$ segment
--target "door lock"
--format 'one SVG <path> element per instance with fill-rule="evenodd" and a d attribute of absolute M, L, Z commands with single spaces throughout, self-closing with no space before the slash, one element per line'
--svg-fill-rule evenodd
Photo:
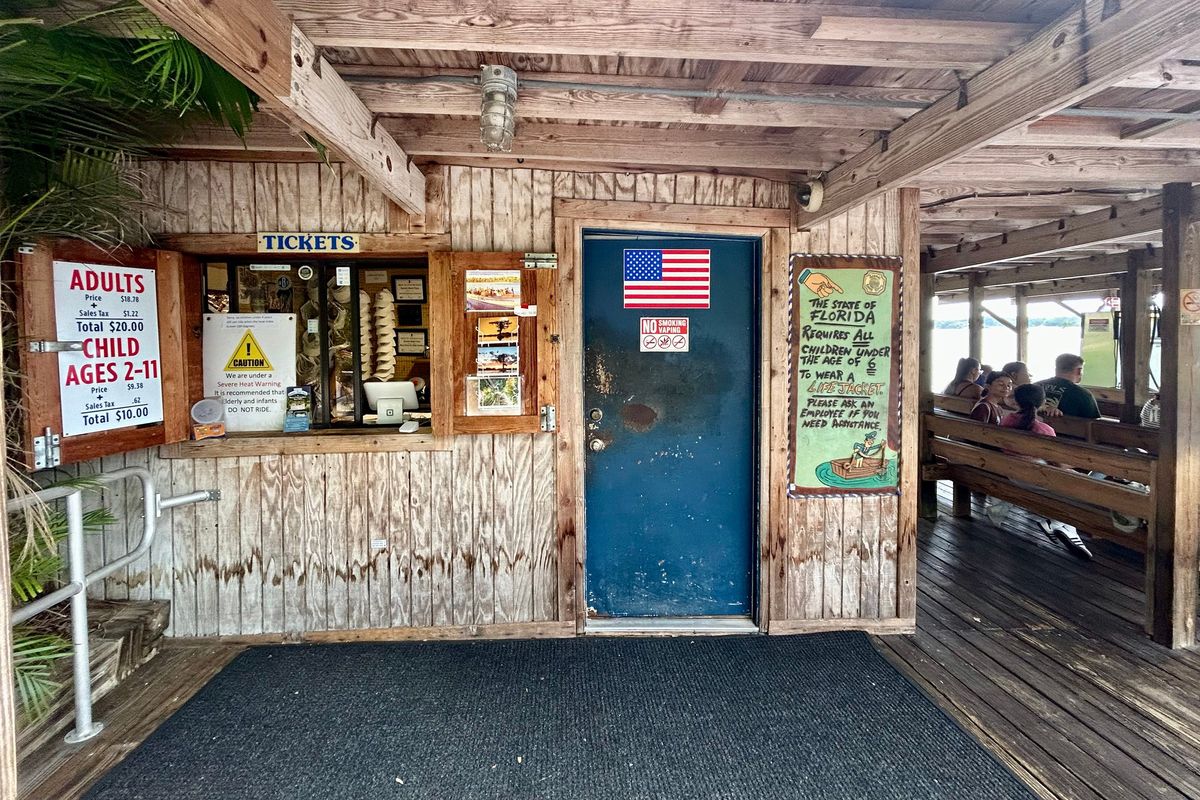
<path fill-rule="evenodd" d="M 594 452 L 598 452 L 602 451 L 606 448 L 607 444 L 604 440 L 598 438 L 594 438 L 589 441 L 589 448 Z"/>

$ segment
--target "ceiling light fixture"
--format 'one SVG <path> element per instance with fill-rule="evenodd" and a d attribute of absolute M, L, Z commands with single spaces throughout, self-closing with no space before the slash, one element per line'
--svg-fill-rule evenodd
<path fill-rule="evenodd" d="M 484 64 L 481 69 L 481 116 L 480 120 L 481 140 L 491 152 L 511 152 L 515 125 L 515 111 L 517 99 L 517 76 L 514 70 L 506 66 Z"/>

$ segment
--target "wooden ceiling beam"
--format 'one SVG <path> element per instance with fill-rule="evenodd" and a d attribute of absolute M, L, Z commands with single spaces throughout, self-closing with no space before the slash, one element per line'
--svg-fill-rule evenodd
<path fill-rule="evenodd" d="M 1182 123 L 1169 130 L 1160 131 L 1151 138 L 1123 138 L 1122 133 L 1129 121 L 1110 117 L 1070 117 L 1055 115 L 1019 126 L 991 140 L 988 146 L 1025 146 L 1047 148 L 1078 148 L 1097 147 L 1195 150 L 1200 139 L 1200 122 Z"/>
<path fill-rule="evenodd" d="M 1128 267 L 1129 257 L 1127 251 L 1118 254 L 1057 260 L 1033 265 L 1023 265 L 1011 268 L 994 268 L 983 271 L 977 280 L 982 287 L 1008 286 L 1019 284 L 1034 284 L 1040 282 L 1125 273 Z M 934 281 L 935 291 L 965 290 L 970 282 L 970 272 L 938 274 Z M 1161 251 L 1147 252 L 1144 262 L 1146 269 L 1161 269 Z"/>
<path fill-rule="evenodd" d="M 372 124 L 372 115 L 330 64 L 321 58 L 312 42 L 269 1 L 243 2 L 236 0 L 141 0 L 148 9 L 232 73 L 234 77 L 262 97 L 293 125 L 308 133 L 362 173 L 363 177 L 410 214 L 423 215 L 425 204 L 425 178 L 391 135 Z"/>
<path fill-rule="evenodd" d="M 945 88 L 890 86 L 811 84 L 784 81 L 742 81 L 738 91 L 782 96 L 815 95 L 823 97 L 865 100 L 882 103 L 895 102 L 897 108 L 916 103 L 928 105 L 945 96 Z M 518 70 L 519 81 L 533 80 L 554 82 L 602 84 L 623 87 L 633 87 L 631 91 L 649 91 L 655 89 L 680 90 L 703 90 L 709 88 L 713 77 L 691 78 L 621 74 Z M 356 78 L 384 80 L 449 77 L 478 79 L 479 69 L 387 65 L 352 63 L 337 63 L 338 73 L 351 82 Z"/>
<path fill-rule="evenodd" d="M 1083 147 L 1046 149 L 1034 147 L 988 146 L 975 150 L 925 173 L 920 180 L 940 183 L 993 182 L 1036 182 L 1061 181 L 1071 185 L 1099 187 L 1129 185 L 1158 185 L 1172 181 L 1200 181 L 1200 146 L 1190 150 L 1176 149 L 1152 150 L 1148 149 L 1112 148 L 1095 149 Z"/>
<path fill-rule="evenodd" d="M 595 91 L 537 86 L 520 88 L 516 107 L 519 118 L 531 119 L 586 120 L 772 127 L 804 127 L 888 130 L 918 111 L 912 108 L 869 107 L 811 103 L 736 100 L 730 98 L 719 116 L 698 112 L 693 98 L 658 94 L 653 91 Z M 372 113 L 393 115 L 445 115 L 478 116 L 480 103 L 479 87 L 461 82 L 430 80 L 411 82 L 380 79 L 354 79 L 351 85 Z M 831 92 L 821 92 L 819 96 L 832 96 Z"/>
<path fill-rule="evenodd" d="M 869 8 L 848 4 L 784 4 L 730 0 L 709 4 L 680 0 L 627 0 L 618 4 L 600 0 L 511 0 L 502 4 L 481 0 L 413 0 L 385 5 L 371 0 L 279 0 L 279 5 L 316 44 L 328 46 L 637 57 L 893 67 L 904 69 L 953 69 L 973 71 L 985 68 L 1006 55 L 1013 41 L 1025 35 L 1028 26 L 985 14 L 957 14 L 914 9 Z M 927 34 L 942 30 L 943 43 L 933 48 L 924 43 L 811 38 L 825 16 L 857 18 L 862 31 L 886 28 L 904 21 L 923 23 Z M 990 22 L 987 33 L 995 40 L 985 43 L 963 23 Z M 953 41 L 969 36 L 970 42 Z"/>
<path fill-rule="evenodd" d="M 1024 288 L 1027 299 L 1048 300 L 1087 294 L 1101 294 L 1116 293 L 1121 289 L 1123 276 L 1116 274 L 1050 281 L 1033 284 L 1019 284 L 1008 287 L 994 287 L 984 291 L 984 300 L 995 300 L 1012 299 L 1014 290 L 1019 287 Z M 968 300 L 966 290 L 938 293 L 939 302 L 944 303 L 962 302 Z M 1152 291 L 1160 291 L 1161 270 L 1153 270 L 1154 284 Z"/>
<path fill-rule="evenodd" d="M 705 83 L 705 88 L 712 91 L 723 92 L 731 91 L 740 87 L 743 80 L 753 65 L 747 62 L 722 61 L 715 62 Z M 698 98 L 694 102 L 694 110 L 699 114 L 711 116 L 715 116 L 721 113 L 729 101 L 721 96 L 715 97 Z"/>
<path fill-rule="evenodd" d="M 1113 85 L 1119 87 L 1153 89 L 1164 88 L 1200 91 L 1200 62 L 1183 59 L 1165 59 L 1155 64 L 1132 74 Z"/>
<path fill-rule="evenodd" d="M 1067 218 L 993 237 L 959 248 L 936 251 L 927 255 L 922 266 L 923 272 L 934 273 L 980 266 L 1053 252 L 1128 239 L 1161 230 L 1161 195 L 1156 195 L 1142 200 L 1114 205 L 1107 209 Z"/>
<path fill-rule="evenodd" d="M 1011 128 L 1081 101 L 1141 68 L 1200 40 L 1200 0 L 1082 0 L 1077 7 L 993 66 L 963 82 L 962 87 L 900 125 L 890 135 L 831 170 L 826 176 L 824 205 L 815 215 L 797 210 L 797 227 L 808 227 L 889 190 L 910 184 L 919 176 L 952 161 Z"/>
<path fill-rule="evenodd" d="M 1183 125 L 1187 121 L 1178 119 L 1149 119 L 1127 126 L 1121 130 L 1122 141 L 1150 140 L 1152 144 L 1157 141 L 1159 136 Z M 1176 113 L 1194 114 L 1200 110 L 1200 100 L 1196 100 L 1171 109 Z M 1180 180 L 1188 180 L 1184 178 Z"/>
<path fill-rule="evenodd" d="M 1048 221 L 1062 217 L 1074 216 L 1107 207 L 1111 203 L 1111 199 L 1088 204 L 1068 202 L 1069 197 L 1051 205 L 1007 205 L 1015 201 L 997 200 L 992 202 L 1004 204 L 995 206 L 979 205 L 960 206 L 956 204 L 949 204 L 920 210 L 920 218 L 923 223 L 932 222 L 968 222 L 976 220 Z"/>
<path fill-rule="evenodd" d="M 1039 26 L 1032 24 L 1004 22 L 905 19 L 901 18 L 883 18 L 865 19 L 859 16 L 841 16 L 830 14 L 821 16 L 819 24 L 812 34 L 812 39 L 867 42 L 911 43 L 938 46 L 945 44 L 973 44 L 986 47 L 1002 46 L 1011 48 L 1020 44 L 1037 32 Z"/>
<path fill-rule="evenodd" d="M 803 131 L 738 132 L 722 128 L 698 130 L 518 122 L 512 152 L 500 156 L 507 159 L 526 159 L 531 167 L 542 161 L 629 164 L 702 168 L 730 168 L 784 172 L 799 176 L 824 169 L 839 160 L 841 151 L 837 143 Z M 449 162 L 459 157 L 493 157 L 481 142 L 478 121 L 440 118 L 383 118 L 378 124 L 392 135 L 411 156 Z M 187 137 L 173 146 L 172 151 L 192 153 L 209 150 L 226 154 L 240 150 L 266 160 L 290 153 L 308 153 L 312 150 L 283 123 L 258 118 L 243 141 L 226 130 L 199 120 L 192 126 Z"/>

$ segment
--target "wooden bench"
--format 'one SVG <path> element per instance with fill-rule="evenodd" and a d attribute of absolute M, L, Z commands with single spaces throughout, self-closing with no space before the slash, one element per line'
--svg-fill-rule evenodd
<path fill-rule="evenodd" d="M 1142 449 L 1151 454 L 1158 454 L 1158 429 L 1119 422 L 1115 419 L 1101 418 L 1095 420 L 1065 416 L 1061 417 L 1042 417 L 1043 421 L 1055 429 L 1057 435 L 1087 442 L 1093 444 L 1124 448 Z M 976 402 L 970 399 L 940 394 L 934 394 L 933 400 L 935 410 L 968 417 Z"/>
<path fill-rule="evenodd" d="M 1155 507 L 1153 493 L 1156 482 L 1157 459 L 1152 455 L 1128 452 L 1109 445 L 1053 438 L 978 422 L 944 410 L 925 415 L 923 422 L 928 441 L 927 453 L 936 460 L 925 476 L 952 479 L 957 488 L 973 490 L 1007 501 L 1041 515 L 1075 525 L 1084 532 L 1145 552 L 1149 533 L 1153 530 Z M 1112 523 L 1112 511 L 1147 521 L 1132 534 L 1119 529 Z M 1116 482 L 1095 478 L 1055 463 L 1140 483 L 1150 487 L 1147 492 Z M 963 505 L 956 500 L 956 513 L 969 514 L 969 496 Z M 1045 459 L 1046 464 L 1037 463 L 1030 458 Z"/>

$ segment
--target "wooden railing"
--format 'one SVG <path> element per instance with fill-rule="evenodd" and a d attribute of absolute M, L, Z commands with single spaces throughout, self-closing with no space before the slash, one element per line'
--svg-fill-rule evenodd
<path fill-rule="evenodd" d="M 962 418 L 964 407 L 970 403 L 959 398 L 939 396 L 935 398 L 936 411 L 923 417 L 924 430 L 928 440 L 926 451 L 932 463 L 926 465 L 926 478 L 945 478 L 955 482 L 955 509 L 958 514 L 970 514 L 969 491 L 981 492 L 1057 520 L 1074 525 L 1082 531 L 1144 552 L 1154 523 L 1157 460 L 1155 455 L 1127 450 L 1125 443 L 1081 441 L 1088 436 L 1106 439 L 1131 439 L 1138 426 L 1065 417 L 1053 419 L 1070 431 L 1055 439 Z M 1112 512 L 1145 521 L 1137 531 L 1130 533 L 1114 526 Z M 1090 477 L 1083 471 L 1095 471 L 1117 479 L 1137 482 L 1150 488 L 1145 491 L 1115 481 Z"/>

